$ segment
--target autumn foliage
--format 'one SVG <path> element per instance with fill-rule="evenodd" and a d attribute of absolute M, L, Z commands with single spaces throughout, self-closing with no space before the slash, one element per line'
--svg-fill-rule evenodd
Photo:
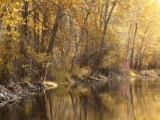
<path fill-rule="evenodd" d="M 88 70 L 88 74 L 95 75 L 97 74 L 99 69 L 112 70 L 130 69 L 138 69 L 136 70 L 159 68 L 160 66 L 159 60 L 160 54 L 159 38 L 160 22 L 160 5 L 158 1 L 148 0 L 129 0 L 131 1 L 123 0 L 4 0 L 0 2 L 0 84 L 6 84 L 11 81 L 18 82 L 25 80 L 34 81 L 44 81 L 47 79 L 55 79 L 59 76 L 65 76 L 70 77 L 77 71 Z"/>

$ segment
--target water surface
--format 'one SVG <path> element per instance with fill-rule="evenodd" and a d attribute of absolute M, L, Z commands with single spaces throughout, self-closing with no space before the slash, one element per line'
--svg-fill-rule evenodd
<path fill-rule="evenodd" d="M 144 79 L 146 80 L 136 80 L 131 82 L 128 80 L 114 80 L 106 83 L 92 84 L 71 85 L 61 86 L 55 89 L 48 91 L 46 91 L 38 95 L 33 96 L 33 98 L 14 104 L 8 105 L 0 109 L 0 120 L 160 120 L 160 80 Z"/>

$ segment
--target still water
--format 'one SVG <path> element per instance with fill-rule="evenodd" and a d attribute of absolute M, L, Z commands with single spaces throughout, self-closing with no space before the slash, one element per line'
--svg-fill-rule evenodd
<path fill-rule="evenodd" d="M 113 80 L 109 82 L 105 83 L 91 84 L 72 85 L 60 86 L 55 89 L 44 92 L 38 95 L 33 96 L 27 100 L 13 104 L 8 105 L 0 109 L 0 120 L 160 120 L 160 80 L 144 79 L 146 80 L 135 80 L 131 82 L 128 80 Z"/>

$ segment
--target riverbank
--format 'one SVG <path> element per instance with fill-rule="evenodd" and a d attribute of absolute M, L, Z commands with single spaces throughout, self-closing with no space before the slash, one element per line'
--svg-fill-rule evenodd
<path fill-rule="evenodd" d="M 102 72 L 95 76 L 91 76 L 88 74 L 87 76 L 87 74 L 79 76 L 73 76 L 69 78 L 66 80 L 51 82 L 53 81 L 47 81 L 43 83 L 39 82 L 28 82 L 14 83 L 12 82 L 6 86 L 2 85 L 0 85 L 0 107 L 4 106 L 10 103 L 15 103 L 21 100 L 25 99 L 30 96 L 36 94 L 43 92 L 44 90 L 48 90 L 56 88 L 59 85 L 74 83 L 81 83 L 106 82 L 113 79 L 117 79 L 132 78 L 141 78 L 139 79 L 146 78 L 151 78 L 151 77 L 155 79 L 155 78 L 158 79 L 160 78 L 160 71 L 158 70 L 145 70 L 139 71 L 131 70 L 129 71 L 124 73 L 120 72 L 113 72 L 115 71 L 109 72 L 111 73 L 107 75 L 103 72 Z"/>
<path fill-rule="evenodd" d="M 111 72 L 103 71 L 99 72 L 96 76 L 90 76 L 89 74 L 84 76 L 81 75 L 79 78 L 79 76 L 73 77 L 72 76 L 70 81 L 79 82 L 106 82 L 113 79 L 131 78 L 133 79 L 133 78 L 137 79 L 141 79 L 145 78 L 143 79 L 149 78 L 156 79 L 160 79 L 160 70 L 156 69 L 154 70 L 139 70 L 141 71 L 136 70 L 120 71 L 109 71 Z"/>
<path fill-rule="evenodd" d="M 25 99 L 30 96 L 36 94 L 40 93 L 47 89 L 52 89 L 58 86 L 56 83 L 50 82 L 47 82 L 49 81 L 43 83 L 39 82 L 33 82 L 35 83 L 28 82 L 14 83 L 10 83 L 10 84 L 6 86 L 2 85 L 0 85 L 0 107 L 2 107 L 8 104 L 12 103 L 16 102 L 15 103 L 21 100 Z"/>

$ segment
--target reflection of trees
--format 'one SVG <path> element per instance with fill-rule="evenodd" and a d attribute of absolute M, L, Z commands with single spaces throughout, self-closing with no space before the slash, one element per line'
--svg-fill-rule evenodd
<path fill-rule="evenodd" d="M 46 103 L 45 99 L 45 95 L 43 94 L 39 94 L 41 95 L 36 95 L 33 100 L 29 100 L 25 102 L 24 101 L 18 104 L 19 105 L 14 104 L 16 105 L 11 105 L 7 107 L 5 107 L 1 109 L 0 110 L 0 114 L 1 118 L 0 119 L 3 120 L 49 120 L 47 116 Z"/>
<path fill-rule="evenodd" d="M 93 114 L 97 116 L 99 120 L 103 120 L 104 118 L 104 114 L 106 113 L 110 115 L 112 115 L 112 111 L 108 105 L 110 105 L 107 100 L 104 103 L 103 98 L 101 95 L 103 93 L 104 93 L 109 90 L 108 87 L 108 83 L 105 84 L 92 86 L 88 87 L 91 89 L 85 93 L 81 93 L 79 94 L 80 98 L 80 103 L 83 110 L 84 116 L 84 120 L 87 120 L 90 112 L 90 110 L 94 110 L 91 112 L 95 112 Z M 81 118 L 83 118 L 82 115 Z M 107 99 L 109 98 L 104 98 Z"/>
<path fill-rule="evenodd" d="M 151 81 L 147 79 L 143 80 L 137 80 L 133 86 L 134 88 L 134 93 L 135 99 L 137 103 L 136 107 L 138 107 L 139 106 L 141 114 L 142 114 L 144 119 L 153 119 L 153 114 L 152 116 L 151 111 L 154 111 L 155 107 L 159 106 L 158 105 L 158 101 L 156 100 L 155 99 L 156 96 L 159 95 L 159 82 L 155 80 L 153 81 Z M 157 106 L 154 106 L 154 104 L 157 104 Z M 155 113 L 157 112 L 156 110 Z"/>
<path fill-rule="evenodd" d="M 93 87 L 91 87 L 91 92 L 93 96 L 93 99 L 96 105 L 97 110 L 99 114 L 99 120 L 103 120 L 103 112 L 101 108 L 103 107 L 102 99 L 101 99 L 97 90 Z"/>
<path fill-rule="evenodd" d="M 103 93 L 107 94 L 109 93 L 111 95 L 112 99 L 112 101 L 107 101 L 107 98 L 105 98 L 105 101 L 109 103 L 106 104 L 109 104 L 114 103 L 116 105 L 112 106 L 111 105 L 111 109 L 115 109 L 115 111 L 118 107 L 121 101 L 120 102 L 121 98 L 123 98 L 125 102 L 126 100 L 127 106 L 126 104 L 127 110 L 126 112 L 128 117 L 127 119 L 130 120 L 135 120 L 135 116 L 134 103 L 134 95 L 133 91 L 132 86 L 129 81 L 118 81 L 115 80 L 111 81 L 102 85 L 98 86 L 95 86 L 97 87 L 93 89 L 93 87 L 91 90 L 93 94 L 94 91 L 94 95 L 93 99 L 94 98 L 96 102 L 97 103 L 97 99 L 101 104 L 97 104 L 99 106 L 105 106 L 105 107 L 107 106 L 103 105 L 102 98 L 98 97 L 99 96 Z M 122 113 L 123 115 L 125 111 L 121 111 Z M 107 105 L 108 111 L 109 109 L 109 108 Z M 124 102 L 123 104 L 125 105 Z M 100 112 L 100 109 L 99 110 Z M 113 114 L 114 116 L 114 113 Z"/>
<path fill-rule="evenodd" d="M 53 119 L 53 112 L 52 108 L 53 104 L 52 106 L 52 100 L 50 90 L 48 95 L 49 103 L 49 107 L 50 115 L 50 119 Z"/>
<path fill-rule="evenodd" d="M 151 120 L 149 119 L 159 120 L 158 118 L 156 119 L 155 114 L 158 116 L 157 110 L 159 105 L 160 97 L 159 99 L 160 92 L 159 88 L 160 88 L 159 84 L 155 82 L 139 80 L 135 81 L 132 85 L 129 81 L 118 81 L 114 80 L 116 81 L 112 81 L 105 83 L 101 84 L 93 84 L 89 86 L 88 85 L 80 86 L 73 86 L 69 89 L 67 88 L 55 91 L 48 91 L 45 93 L 34 97 L 35 99 L 31 101 L 23 102 L 18 105 L 11 105 L 14 107 L 6 107 L 0 109 L 0 116 L 4 116 L 0 120 L 28 120 L 32 119 L 41 120 L 78 120 L 92 120 L 96 119 L 101 120 L 108 120 L 106 119 L 115 120 L 125 119 L 130 120 L 137 120 L 142 119 Z"/>
<path fill-rule="evenodd" d="M 76 104 L 75 104 L 72 93 L 70 90 L 69 92 L 71 99 L 73 107 L 74 113 L 74 119 L 76 120 L 77 118 L 77 117 Z"/>
<path fill-rule="evenodd" d="M 46 120 L 50 120 L 49 119 L 47 116 L 47 110 L 46 106 L 47 102 L 46 104 L 45 94 L 43 94 L 45 93 L 41 94 L 35 98 L 35 103 L 34 101 L 35 105 L 34 103 L 34 109 L 32 108 L 31 107 L 32 111 L 32 117 L 30 118 L 37 118 L 37 120 L 42 120 L 40 119 L 44 120 L 42 119 Z"/>
<path fill-rule="evenodd" d="M 80 102 L 81 106 L 80 106 L 82 109 L 80 109 L 80 114 L 81 112 L 80 117 L 80 120 L 82 120 L 82 111 L 81 113 L 82 110 L 83 108 L 84 120 L 87 120 L 88 118 L 88 111 L 87 113 L 88 109 L 88 97 L 83 94 L 80 94 Z"/>

